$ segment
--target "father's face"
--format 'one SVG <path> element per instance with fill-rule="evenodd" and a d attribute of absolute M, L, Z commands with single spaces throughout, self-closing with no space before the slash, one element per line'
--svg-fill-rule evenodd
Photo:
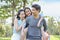
<path fill-rule="evenodd" d="M 39 14 L 39 11 L 37 10 L 33 7 L 32 8 L 32 14 L 35 15 Z"/>

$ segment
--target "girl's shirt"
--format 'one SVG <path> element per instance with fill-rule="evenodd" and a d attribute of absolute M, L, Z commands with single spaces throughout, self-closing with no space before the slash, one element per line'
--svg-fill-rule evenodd
<path fill-rule="evenodd" d="M 22 20 L 18 20 L 18 26 L 19 28 L 22 23 L 24 24 L 23 25 L 24 28 L 26 24 L 26 22 L 23 23 L 23 20 L 22 22 Z M 21 30 L 17 32 L 14 26 L 13 31 L 13 35 L 15 33 L 20 34 L 21 32 Z"/>

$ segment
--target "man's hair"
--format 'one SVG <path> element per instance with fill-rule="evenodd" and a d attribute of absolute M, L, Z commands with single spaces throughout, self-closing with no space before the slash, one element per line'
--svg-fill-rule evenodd
<path fill-rule="evenodd" d="M 32 7 L 34 7 L 37 11 L 38 9 L 40 13 L 41 9 L 40 5 L 36 4 L 33 4 Z"/>

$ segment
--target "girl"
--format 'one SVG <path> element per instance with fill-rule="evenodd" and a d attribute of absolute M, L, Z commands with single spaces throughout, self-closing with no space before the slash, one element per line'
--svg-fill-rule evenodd
<path fill-rule="evenodd" d="M 29 7 L 25 7 L 24 10 L 26 17 L 26 18 L 32 15 L 32 13 Z M 24 40 L 28 39 L 28 35 L 27 30 L 28 32 L 28 27 L 24 29 L 25 34 L 24 37 L 25 37 Z"/>
<path fill-rule="evenodd" d="M 49 38 L 49 34 L 46 32 L 44 32 L 44 27 L 41 28 L 42 34 L 42 40 L 51 40 Z M 42 12 L 41 15 L 40 13 L 41 18 L 38 23 L 37 26 L 38 27 L 39 27 L 41 23 L 44 18 L 44 16 Z"/>
<path fill-rule="evenodd" d="M 22 9 L 18 11 L 17 18 L 16 17 L 14 21 L 14 25 L 13 34 L 11 40 L 23 40 L 24 36 L 23 38 L 23 33 L 25 25 L 26 25 L 25 21 L 25 17 L 24 10 Z"/>
<path fill-rule="evenodd" d="M 24 10 L 27 18 L 28 17 L 32 15 L 31 9 L 29 7 L 25 7 Z"/>
<path fill-rule="evenodd" d="M 41 28 L 42 34 L 42 40 L 50 40 L 50 38 L 49 33 L 44 31 L 44 27 Z"/>

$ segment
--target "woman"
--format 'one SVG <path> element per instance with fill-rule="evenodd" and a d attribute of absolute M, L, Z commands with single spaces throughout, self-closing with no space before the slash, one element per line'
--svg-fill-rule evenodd
<path fill-rule="evenodd" d="M 39 27 L 37 27 L 37 24 L 41 17 L 39 14 L 41 10 L 40 6 L 36 4 L 32 5 L 32 15 L 26 18 L 26 27 L 28 27 L 28 39 L 31 40 L 42 40 L 41 38 L 41 36 L 42 38 L 41 27 L 44 26 L 44 31 L 46 31 L 47 27 L 46 29 L 47 24 L 46 26 L 46 21 L 43 19 Z"/>
<path fill-rule="evenodd" d="M 26 17 L 26 18 L 32 15 L 32 13 L 29 7 L 25 7 L 24 10 Z M 25 32 L 24 38 L 25 36 L 24 40 L 28 39 L 28 35 L 27 30 L 28 32 L 28 27 L 24 29 L 24 34 Z"/>
<path fill-rule="evenodd" d="M 39 27 L 41 22 L 42 21 L 44 17 L 43 13 L 40 13 L 41 18 L 38 22 L 37 27 Z"/>
<path fill-rule="evenodd" d="M 19 9 L 17 16 L 14 21 L 14 23 L 13 34 L 11 40 L 23 40 L 24 36 L 23 37 L 23 32 L 26 24 L 25 21 L 25 14 L 23 9 L 21 9 L 20 11 Z"/>
<path fill-rule="evenodd" d="M 50 40 L 49 37 L 50 37 L 48 33 L 49 32 L 44 32 L 44 27 L 41 28 L 42 34 L 42 40 Z M 38 27 L 39 27 L 41 22 L 44 18 L 44 17 L 43 13 L 40 13 L 41 18 L 38 23 L 37 26 Z"/>
<path fill-rule="evenodd" d="M 24 10 L 27 18 L 28 17 L 32 15 L 31 9 L 29 7 L 25 7 Z"/>

